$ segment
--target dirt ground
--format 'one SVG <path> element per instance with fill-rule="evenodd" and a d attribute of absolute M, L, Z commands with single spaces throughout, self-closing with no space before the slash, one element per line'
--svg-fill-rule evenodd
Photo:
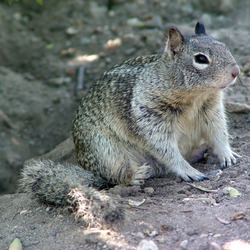
<path fill-rule="evenodd" d="M 48 152 L 69 136 L 73 117 L 80 98 L 101 74 L 114 65 L 134 56 L 161 52 L 164 45 L 164 30 L 173 23 L 185 34 L 192 33 L 196 20 L 204 20 L 209 34 L 227 44 L 241 67 L 241 80 L 226 90 L 225 103 L 236 103 L 250 105 L 250 15 L 250 0 L 189 1 L 139 0 L 135 1 L 115 0 L 97 1 L 61 1 L 49 0 L 41 7 L 29 0 L 9 5 L 0 0 L 0 62 L 0 194 L 0 249 L 6 249 L 15 238 L 20 238 L 24 250 L 39 249 L 142 249 L 239 250 L 250 249 L 250 109 L 227 104 L 228 122 L 232 147 L 241 157 L 235 166 L 221 171 L 215 158 L 208 156 L 207 160 L 194 166 L 209 176 L 210 180 L 197 183 L 193 186 L 172 177 L 149 180 L 141 189 L 133 188 L 117 187 L 109 191 L 120 194 L 126 213 L 125 222 L 112 228 L 99 228 L 85 229 L 67 212 L 36 203 L 24 194 L 15 194 L 19 172 L 25 160 Z M 237 198 L 230 195 L 229 188 L 235 188 L 240 194 Z M 137 207 L 130 206 L 128 200 L 144 202 Z"/>

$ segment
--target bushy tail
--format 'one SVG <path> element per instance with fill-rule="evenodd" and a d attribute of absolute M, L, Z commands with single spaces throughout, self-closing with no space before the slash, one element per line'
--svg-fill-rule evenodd
<path fill-rule="evenodd" d="M 25 165 L 21 173 L 20 188 L 23 191 L 27 193 L 40 202 L 52 205 L 59 207 L 63 207 L 67 208 L 74 213 L 76 217 L 82 220 L 86 226 L 94 226 L 108 224 L 112 224 L 123 219 L 124 215 L 124 211 L 119 205 L 115 198 L 102 191 L 97 190 L 108 186 L 108 184 L 105 180 L 78 166 L 66 163 L 64 164 L 56 163 L 49 160 L 30 160 Z"/>

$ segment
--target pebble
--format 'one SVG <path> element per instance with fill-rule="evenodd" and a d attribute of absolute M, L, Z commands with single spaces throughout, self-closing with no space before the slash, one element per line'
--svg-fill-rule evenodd
<path fill-rule="evenodd" d="M 20 213 L 20 215 L 25 215 L 29 213 L 29 211 L 27 210 L 22 210 Z"/>
<path fill-rule="evenodd" d="M 158 235 L 159 233 L 155 230 L 153 231 L 149 234 L 150 237 L 154 237 Z"/>
<path fill-rule="evenodd" d="M 137 250 L 158 250 L 158 248 L 156 244 L 151 240 L 149 240 L 143 239 L 143 241 L 142 239 L 137 247 Z"/>
<path fill-rule="evenodd" d="M 209 175 L 219 175 L 223 173 L 224 172 L 220 169 L 214 169 L 216 170 L 211 170 L 206 174 Z"/>
<path fill-rule="evenodd" d="M 53 208 L 48 206 L 45 210 L 46 212 L 50 212 L 52 209 Z"/>
<path fill-rule="evenodd" d="M 103 45 L 103 47 L 105 50 L 109 50 L 114 49 L 120 46 L 121 46 L 122 42 L 123 41 L 119 38 L 115 38 L 117 39 L 109 40 Z"/>
<path fill-rule="evenodd" d="M 144 190 L 145 193 L 149 194 L 153 194 L 155 191 L 153 187 L 145 187 Z"/>
<path fill-rule="evenodd" d="M 144 24 L 144 22 L 143 22 L 137 18 L 131 18 L 127 20 L 127 24 L 132 27 L 142 27 Z"/>
<path fill-rule="evenodd" d="M 222 235 L 218 233 L 216 234 L 214 234 L 213 237 L 216 238 L 223 236 Z"/>
<path fill-rule="evenodd" d="M 183 249 L 187 249 L 188 240 L 184 240 L 180 243 L 180 247 Z"/>
<path fill-rule="evenodd" d="M 145 237 L 145 236 L 142 232 L 138 232 L 133 235 L 139 238 L 144 239 Z"/>
<path fill-rule="evenodd" d="M 72 27 L 68 27 L 66 30 L 66 34 L 69 35 L 73 36 L 74 35 L 78 33 L 78 30 L 76 28 Z"/>

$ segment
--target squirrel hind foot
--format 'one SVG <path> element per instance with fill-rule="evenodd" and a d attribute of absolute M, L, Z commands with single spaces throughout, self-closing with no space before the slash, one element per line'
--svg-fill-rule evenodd
<path fill-rule="evenodd" d="M 138 168 L 138 169 L 134 174 L 130 183 L 132 185 L 143 185 L 145 182 L 145 180 L 149 179 L 151 175 L 152 170 L 150 166 L 146 163 L 144 164 Z"/>

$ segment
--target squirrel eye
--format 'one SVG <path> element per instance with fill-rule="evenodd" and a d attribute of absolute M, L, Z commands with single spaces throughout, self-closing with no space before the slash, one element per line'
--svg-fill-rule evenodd
<path fill-rule="evenodd" d="M 203 54 L 199 54 L 195 55 L 195 62 L 201 64 L 209 64 L 209 61 L 207 57 Z"/>

